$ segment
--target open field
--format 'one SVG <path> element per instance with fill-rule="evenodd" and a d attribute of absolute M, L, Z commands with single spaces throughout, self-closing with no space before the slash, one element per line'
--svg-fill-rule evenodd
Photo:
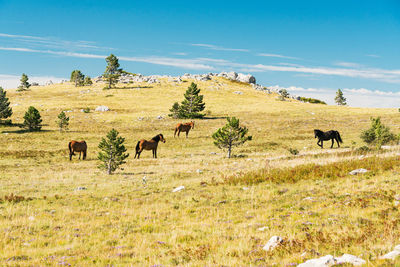
<path fill-rule="evenodd" d="M 6 93 L 13 105 L 13 123 L 21 123 L 23 115 L 29 106 L 35 106 L 40 111 L 44 124 L 43 131 L 30 133 L 22 131 L 17 127 L 0 126 L 0 198 L 12 194 L 25 197 L 23 201 L 4 202 L 0 204 L 0 265 L 60 265 L 84 266 L 88 265 L 201 266 L 285 265 L 328 254 L 337 255 L 347 253 L 359 256 L 367 261 L 370 267 L 386 263 L 377 259 L 400 243 L 400 215 L 393 198 L 400 190 L 399 146 L 392 146 L 391 150 L 369 153 L 365 159 L 358 159 L 363 153 L 355 150 L 363 144 L 359 137 L 361 130 L 369 128 L 371 116 L 381 116 L 383 123 L 390 127 L 397 135 L 400 131 L 400 117 L 397 109 L 374 109 L 341 107 L 301 103 L 296 101 L 276 101 L 277 96 L 253 90 L 250 86 L 220 78 L 197 83 L 206 104 L 207 118 L 195 121 L 195 127 L 187 138 L 173 138 L 173 128 L 180 120 L 171 119 L 167 115 L 173 103 L 180 100 L 190 81 L 178 85 L 162 80 L 161 84 L 134 84 L 125 89 L 102 90 L 103 84 L 75 88 L 69 83 L 40 87 L 32 87 L 30 91 L 20 93 L 10 90 Z M 125 139 L 130 156 L 124 166 L 110 177 L 97 168 L 97 145 L 111 128 L 116 128 Z M 234 150 L 234 158 L 226 160 L 224 152 L 213 146 L 211 134 L 224 125 L 226 116 L 237 116 L 248 129 L 254 140 Z M 255 182 L 246 182 L 254 176 L 283 169 L 280 174 L 286 178 L 296 165 L 299 170 L 311 163 L 322 165 L 320 171 L 303 180 L 259 179 Z M 316 144 L 313 133 L 314 128 L 325 130 L 337 129 L 344 140 L 343 148 L 321 150 Z M 158 159 L 151 159 L 151 151 L 143 151 L 140 161 L 133 159 L 135 145 L 140 138 L 148 139 L 163 132 L 166 144 L 159 144 Z M 68 160 L 67 144 L 71 139 L 87 141 L 89 147 L 87 161 Z M 63 133 L 58 132 L 55 121 L 61 110 L 70 110 L 70 131 Z M 261 247 L 274 235 L 282 236 L 286 241 L 281 247 L 268 254 Z M 370 169 L 369 173 L 359 176 L 351 176 L 347 174 L 353 167 Z M 93 111 L 99 105 L 106 105 L 112 110 L 108 112 Z M 172 194 L 172 188 L 185 185 L 185 190 Z M 300 155 L 294 156 L 288 152 L 289 148 L 299 149 Z M 87 107 L 91 109 L 90 113 L 80 112 Z M 324 142 L 325 147 L 330 148 L 330 142 Z M 83 186 L 87 190 L 76 190 Z M 141 181 L 145 175 L 147 182 Z"/>

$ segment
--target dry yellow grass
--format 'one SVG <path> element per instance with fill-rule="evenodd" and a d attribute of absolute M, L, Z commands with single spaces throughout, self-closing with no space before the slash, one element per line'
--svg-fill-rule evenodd
<path fill-rule="evenodd" d="M 368 127 L 370 116 L 381 116 L 383 122 L 399 133 L 400 117 L 396 109 L 368 109 L 307 104 L 294 101 L 277 101 L 275 96 L 253 90 L 250 86 L 230 82 L 222 78 L 206 82 L 197 82 L 206 103 L 209 118 L 196 121 L 195 129 L 191 131 L 188 138 L 173 138 L 173 128 L 178 121 L 167 117 L 168 111 L 174 102 L 180 100 L 190 81 L 177 85 L 162 80 L 161 84 L 132 84 L 130 89 L 102 90 L 103 84 L 76 88 L 68 83 L 42 87 L 32 87 L 31 91 L 19 93 L 11 90 L 7 93 L 14 107 L 13 122 L 20 123 L 27 108 L 32 105 L 39 109 L 45 125 L 42 132 L 24 133 L 16 127 L 1 127 L 0 166 L 0 198 L 12 193 L 32 200 L 0 203 L 0 265 L 49 265 L 70 264 L 75 266 L 106 265 L 181 265 L 206 266 L 221 265 L 236 266 L 298 263 L 317 255 L 348 253 L 361 256 L 371 265 L 381 264 L 375 259 L 399 243 L 399 217 L 397 208 L 393 206 L 393 197 L 399 189 L 399 168 L 373 176 L 347 177 L 336 180 L 311 180 L 288 184 L 263 183 L 247 188 L 222 184 L 224 177 L 267 167 L 293 166 L 313 162 L 323 164 L 360 156 L 351 149 L 361 146 L 360 131 Z M 122 169 L 110 176 L 97 169 L 97 146 L 101 138 L 113 127 L 126 139 L 126 147 L 131 155 Z M 235 158 L 229 159 L 213 145 L 211 135 L 216 129 L 224 125 L 226 116 L 237 116 L 253 136 L 253 141 L 234 150 Z M 313 136 L 313 128 L 339 130 L 344 140 L 344 148 L 320 150 Z M 143 152 L 140 160 L 133 160 L 135 143 L 142 138 L 150 138 L 162 132 L 168 142 L 159 146 L 158 159 L 151 159 L 151 152 Z M 89 148 L 87 161 L 68 160 L 67 145 L 70 139 L 86 139 Z M 267 253 L 261 248 L 272 235 L 279 235 L 290 241 L 272 253 Z M 70 110 L 70 131 L 60 134 L 54 122 L 61 110 Z M 97 105 L 106 105 L 112 110 L 108 112 L 94 112 Z M 381 152 L 382 156 L 393 156 L 400 151 L 395 146 L 391 152 Z M 287 148 L 300 149 L 300 156 L 292 157 Z M 186 189 L 174 194 L 171 189 L 182 184 Z M 256 229 L 264 226 L 269 227 L 263 232 Z M 87 107 L 91 109 L 90 113 L 80 112 Z M 310 196 L 314 197 L 311 202 L 303 199 Z M 148 181 L 145 185 L 142 181 L 144 175 Z M 304 259 L 301 255 L 304 251 L 308 252 Z M 85 186 L 88 190 L 75 190 Z M 241 90 L 243 95 L 234 94 Z M 156 119 L 160 114 L 164 119 Z"/>

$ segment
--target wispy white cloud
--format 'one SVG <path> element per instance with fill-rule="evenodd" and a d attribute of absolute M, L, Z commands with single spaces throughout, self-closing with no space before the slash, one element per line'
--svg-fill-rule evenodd
<path fill-rule="evenodd" d="M 4 74 L 0 74 L 0 86 L 6 89 L 16 88 L 19 86 L 21 77 L 22 76 Z M 31 83 L 36 82 L 42 85 L 44 85 L 46 82 L 51 81 L 55 83 L 61 82 L 62 80 L 66 80 L 66 78 L 51 76 L 32 76 L 28 75 L 29 77 L 29 82 Z"/>
<path fill-rule="evenodd" d="M 376 58 L 380 58 L 380 56 L 378 55 L 373 54 L 369 54 L 365 56 Z"/>
<path fill-rule="evenodd" d="M 355 68 L 359 68 L 364 67 L 363 65 L 358 63 L 348 62 L 338 61 L 340 62 L 335 62 L 334 65 L 344 67 Z"/>
<path fill-rule="evenodd" d="M 185 56 L 188 54 L 184 52 L 176 52 L 171 54 L 181 56 Z"/>
<path fill-rule="evenodd" d="M 377 90 L 373 90 L 362 88 L 344 88 L 343 91 L 349 105 L 355 107 L 367 107 L 390 108 L 398 108 L 398 103 L 400 103 L 400 92 L 389 92 Z M 329 88 L 306 88 L 295 86 L 285 87 L 291 94 L 315 98 L 322 100 L 329 104 L 334 105 L 334 100 L 336 93 L 337 89 Z M 268 88 L 280 89 L 284 87 L 277 85 Z"/>
<path fill-rule="evenodd" d="M 282 58 L 286 59 L 290 59 L 299 60 L 300 58 L 288 56 L 283 55 L 279 54 L 262 53 L 259 53 L 258 56 L 267 57 Z"/>
<path fill-rule="evenodd" d="M 190 44 L 193 46 L 202 47 L 213 50 L 226 51 L 246 52 L 249 52 L 249 50 L 247 49 L 227 48 L 223 47 L 209 44 Z"/>
<path fill-rule="evenodd" d="M 119 56 L 118 58 L 123 61 L 140 62 L 159 65 L 170 66 L 182 68 L 187 69 L 204 70 L 209 71 L 216 69 L 208 63 L 215 62 L 211 59 L 202 58 L 188 59 L 166 57 L 153 57 L 155 56 L 147 57 L 133 57 Z M 108 56 L 102 55 L 87 53 L 68 52 L 64 51 L 42 50 L 38 50 L 26 48 L 12 47 L 0 47 L 0 50 L 11 51 L 26 52 L 46 54 L 62 56 L 80 58 L 85 58 L 104 59 Z"/>
<path fill-rule="evenodd" d="M 0 39 L 8 39 L 12 41 L 15 46 L 22 45 L 26 45 L 37 48 L 67 49 L 71 49 L 100 50 L 112 50 L 112 48 L 107 47 L 103 47 L 97 46 L 94 42 L 81 40 L 75 41 L 62 40 L 54 37 L 44 37 L 24 35 L 18 35 L 12 34 L 0 33 Z"/>

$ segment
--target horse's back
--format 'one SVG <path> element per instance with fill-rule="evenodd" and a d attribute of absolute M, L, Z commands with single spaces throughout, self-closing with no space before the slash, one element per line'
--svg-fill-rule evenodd
<path fill-rule="evenodd" d="M 76 151 L 79 152 L 79 150 L 82 151 L 87 149 L 87 144 L 84 140 L 82 141 L 77 141 L 73 140 L 69 142 L 70 146 Z"/>

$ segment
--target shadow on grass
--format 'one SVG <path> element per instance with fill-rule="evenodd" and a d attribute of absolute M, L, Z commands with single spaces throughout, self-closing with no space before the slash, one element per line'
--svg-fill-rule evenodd
<path fill-rule="evenodd" d="M 47 132 L 54 132 L 54 130 L 44 130 L 34 131 L 30 131 L 26 129 L 20 129 L 20 130 L 4 131 L 2 131 L 3 134 L 7 133 L 11 133 L 22 134 L 27 133 L 42 132 L 46 133 Z"/>
<path fill-rule="evenodd" d="M 130 89 L 142 89 L 153 88 L 153 86 L 123 86 L 125 87 L 120 87 L 108 88 L 102 89 L 107 91 L 108 90 L 123 89 L 121 90 L 125 89 L 129 90 Z"/>
<path fill-rule="evenodd" d="M 144 175 L 155 174 L 155 172 L 140 172 L 136 173 L 128 172 L 123 172 L 119 174 L 124 175 L 132 176 L 137 175 Z"/>
<path fill-rule="evenodd" d="M 226 119 L 229 117 L 225 116 L 221 116 L 217 117 L 219 116 L 213 117 L 208 117 L 206 116 L 201 119 L 205 120 L 209 120 L 222 119 Z"/>

